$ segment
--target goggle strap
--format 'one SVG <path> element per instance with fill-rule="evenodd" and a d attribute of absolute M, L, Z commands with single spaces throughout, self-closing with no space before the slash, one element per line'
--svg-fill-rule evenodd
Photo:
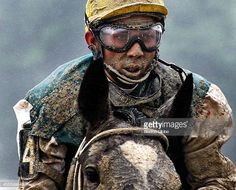
<path fill-rule="evenodd" d="M 186 79 L 187 74 L 186 73 L 183 69 L 179 67 L 174 64 L 168 63 L 163 60 L 159 59 L 158 60 L 159 62 L 167 66 L 168 66 L 179 73 L 180 78 L 183 84 L 184 80 L 185 77 Z"/>
<path fill-rule="evenodd" d="M 90 22 L 88 17 L 85 11 L 84 20 L 86 25 L 89 26 Z"/>

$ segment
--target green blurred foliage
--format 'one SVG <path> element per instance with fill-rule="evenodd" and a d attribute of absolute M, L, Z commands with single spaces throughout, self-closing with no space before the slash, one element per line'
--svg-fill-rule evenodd
<path fill-rule="evenodd" d="M 19 99 L 23 98 L 27 91 L 42 80 L 59 65 L 74 58 L 89 52 L 84 41 L 84 25 L 83 18 L 84 14 L 85 0 L 59 0 L 52 0 L 48 1 L 40 0 L 0 0 L 0 87 L 1 91 L 0 100 L 0 119 L 1 123 L 0 144 L 0 178 L 16 178 L 17 158 L 15 138 L 16 132 L 16 120 L 13 112 L 12 107 Z M 166 31 L 163 37 L 162 43 L 160 51 L 161 58 L 167 61 L 172 61 L 183 67 L 198 73 L 204 76 L 221 87 L 229 101 L 233 109 L 236 110 L 236 92 L 234 84 L 236 80 L 236 66 L 235 62 L 236 40 L 236 0 L 223 1 L 219 0 L 182 0 L 180 4 L 178 1 L 167 1 L 169 12 L 166 25 Z M 233 138 L 227 145 L 226 152 L 236 163 L 236 158 L 233 149 L 235 149 L 236 142 Z"/>

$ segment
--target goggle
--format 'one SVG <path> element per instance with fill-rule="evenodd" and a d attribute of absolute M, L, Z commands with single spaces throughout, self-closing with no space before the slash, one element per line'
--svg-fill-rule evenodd
<path fill-rule="evenodd" d="M 97 28 L 93 28 L 92 30 L 95 36 L 102 46 L 107 49 L 116 52 L 124 52 L 130 49 L 135 43 L 139 43 L 143 51 L 151 52 L 157 50 L 160 44 L 161 37 L 163 32 L 163 27 L 161 23 L 156 23 L 151 25 L 145 26 L 134 27 L 125 25 L 115 25 L 111 24 L 103 25 Z"/>

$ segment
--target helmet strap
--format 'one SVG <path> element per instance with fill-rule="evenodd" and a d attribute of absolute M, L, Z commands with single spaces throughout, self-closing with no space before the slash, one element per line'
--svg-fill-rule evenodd
<path fill-rule="evenodd" d="M 99 50 L 94 44 L 90 44 L 88 47 L 91 51 L 93 55 L 93 59 L 96 60 L 100 58 L 103 58 L 103 55 L 102 51 Z"/>
<path fill-rule="evenodd" d="M 156 67 L 158 62 L 159 56 L 159 47 L 156 51 L 154 60 L 153 60 L 152 65 L 152 69 L 153 71 Z"/>

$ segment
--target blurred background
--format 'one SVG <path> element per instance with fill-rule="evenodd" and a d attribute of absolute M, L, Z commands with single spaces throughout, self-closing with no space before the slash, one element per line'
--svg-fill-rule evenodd
<path fill-rule="evenodd" d="M 52 0 L 48 1 L 42 0 L 0 0 L 0 114 L 0 179 L 17 179 L 17 174 L 18 158 L 15 138 L 17 122 L 12 108 L 17 101 L 23 98 L 26 92 L 42 80 L 60 65 L 89 52 L 84 40 L 84 23 L 83 19 L 86 0 Z M 236 0 L 230 0 L 226 1 L 218 0 L 206 0 L 202 1 L 196 0 L 182 0 L 180 4 L 179 1 L 167 1 L 166 3 L 169 9 L 169 13 L 166 24 L 166 31 L 163 37 L 160 53 L 162 59 L 173 62 L 180 66 L 202 75 L 219 86 L 225 94 L 236 116 L 236 92 L 235 88 L 236 74 Z M 224 153 L 228 156 L 236 163 L 236 142 L 235 131 L 233 136 L 223 148 Z"/>

